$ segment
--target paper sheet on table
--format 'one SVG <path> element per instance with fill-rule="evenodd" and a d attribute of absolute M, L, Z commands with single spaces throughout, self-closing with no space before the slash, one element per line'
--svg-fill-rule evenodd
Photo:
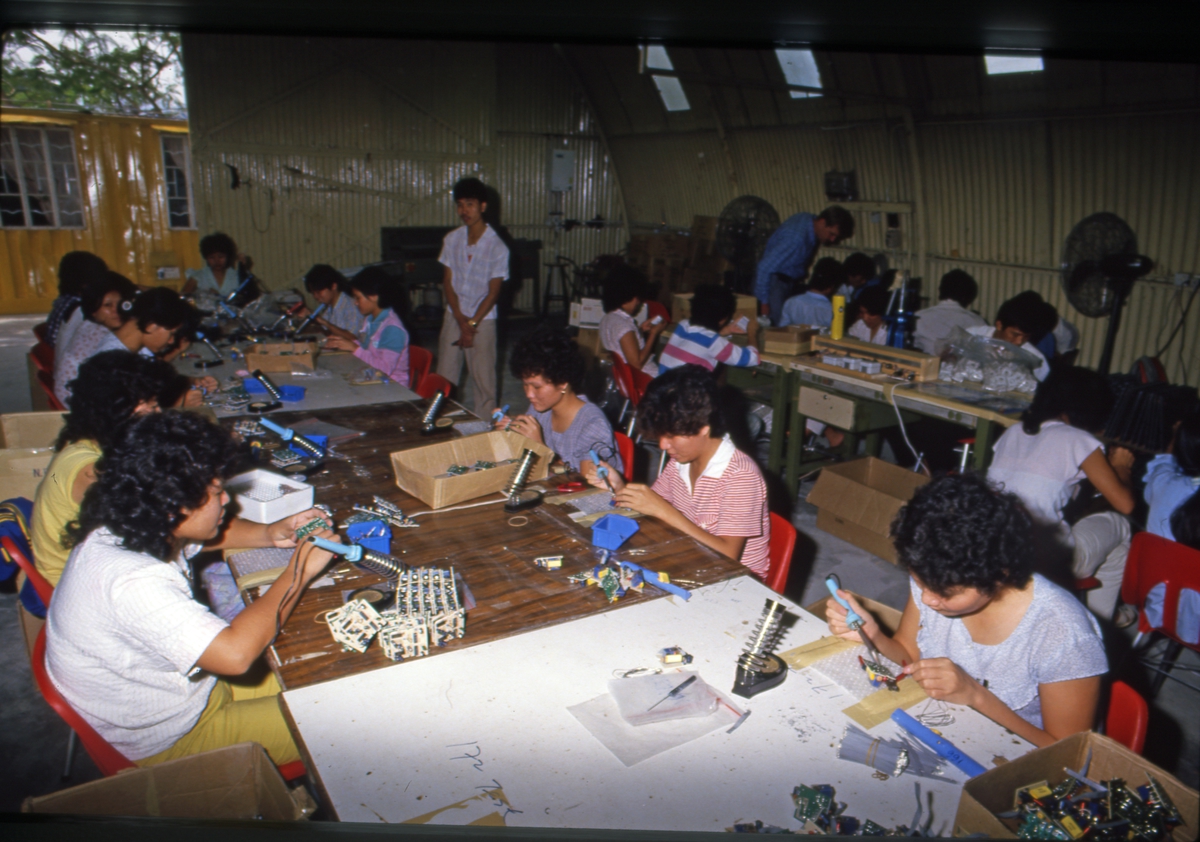
<path fill-rule="evenodd" d="M 614 699 L 606 693 L 567 709 L 588 731 L 628 767 L 675 747 L 699 738 L 719 728 L 729 728 L 742 716 L 742 711 L 724 693 L 712 688 L 722 701 L 716 712 L 707 717 L 682 719 L 649 724 L 635 727 L 624 721 Z"/>
<path fill-rule="evenodd" d="M 929 698 L 916 681 L 909 677 L 898 682 L 899 692 L 893 692 L 882 687 L 856 704 L 843 710 L 846 715 L 863 728 L 868 730 L 889 719 L 895 709 L 906 709 Z"/>
<path fill-rule="evenodd" d="M 779 655 L 791 669 L 798 670 L 808 667 L 820 660 L 860 646 L 861 644 L 833 636 L 828 636 L 784 652 Z"/>
<path fill-rule="evenodd" d="M 507 810 L 510 805 L 502 789 L 496 788 L 416 817 L 406 820 L 403 824 L 425 824 L 491 826 L 506 826 L 501 809 Z"/>

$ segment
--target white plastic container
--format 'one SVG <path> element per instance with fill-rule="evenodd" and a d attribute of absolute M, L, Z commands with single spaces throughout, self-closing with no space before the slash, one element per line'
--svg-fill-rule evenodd
<path fill-rule="evenodd" d="M 269 524 L 311 508 L 314 501 L 314 488 L 310 485 L 280 474 L 262 469 L 257 469 L 231 478 L 226 484 L 226 489 L 241 506 L 240 517 L 259 524 Z"/>

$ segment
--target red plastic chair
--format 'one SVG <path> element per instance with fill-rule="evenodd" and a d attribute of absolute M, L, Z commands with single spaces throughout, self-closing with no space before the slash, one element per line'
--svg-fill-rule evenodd
<path fill-rule="evenodd" d="M 619 355 L 613 352 L 612 357 L 614 378 L 619 392 L 627 399 L 618 421 L 618 425 L 623 422 L 627 411 L 632 407 L 633 411 L 625 434 L 632 436 L 636 417 L 636 410 L 642 397 L 653 378 L 641 370 L 632 367 Z"/>
<path fill-rule="evenodd" d="M 40 369 L 35 372 L 38 383 L 47 396 L 49 405 L 52 410 L 65 411 L 68 409 L 59 400 L 54 391 L 54 380 L 52 374 Z"/>
<path fill-rule="evenodd" d="M 55 352 L 54 347 L 44 342 L 38 342 L 31 350 L 31 356 L 37 369 L 53 375 L 55 360 Z"/>
<path fill-rule="evenodd" d="M 1143 749 L 1148 726 L 1149 708 L 1144 698 L 1124 681 L 1113 681 L 1105 725 L 1105 734 L 1140 755 Z"/>
<path fill-rule="evenodd" d="M 410 388 L 417 392 L 424 379 L 429 373 L 433 359 L 433 354 L 426 349 L 409 344 L 409 360 Z"/>
<path fill-rule="evenodd" d="M 1156 673 L 1150 688 L 1150 698 L 1155 696 L 1184 646 L 1200 653 L 1200 644 L 1186 643 L 1180 638 L 1176 627 L 1179 596 L 1183 588 L 1200 592 L 1200 552 L 1173 541 L 1145 532 L 1133 536 L 1122 583 L 1121 597 L 1124 602 L 1139 608 L 1138 635 L 1134 642 L 1135 650 L 1144 637 L 1158 633 L 1166 636 L 1171 642 L 1160 664 L 1148 664 Z M 1162 626 L 1158 629 L 1149 625 L 1144 607 L 1148 592 L 1157 584 L 1165 584 L 1165 595 L 1162 608 Z"/>
<path fill-rule="evenodd" d="M 614 433 L 614 437 L 623 465 L 623 477 L 628 482 L 633 482 L 634 442 L 630 437 L 618 431 Z"/>
<path fill-rule="evenodd" d="M 45 321 L 34 326 L 33 325 L 32 331 L 39 342 L 45 342 L 47 333 L 47 324 Z"/>
<path fill-rule="evenodd" d="M 797 531 L 789 521 L 777 514 L 770 512 L 770 525 L 771 531 L 769 549 L 769 566 L 765 582 L 767 586 L 781 595 L 786 587 L 797 538 Z"/>
<path fill-rule="evenodd" d="M 453 385 L 443 377 L 435 373 L 428 373 L 422 380 L 419 386 L 415 390 L 423 399 L 431 399 L 435 393 L 439 391 L 443 392 L 446 397 L 449 397 Z"/>
<path fill-rule="evenodd" d="M 0 543 L 6 555 L 22 569 L 31 582 L 38 596 L 44 605 L 48 607 L 53 594 L 54 588 L 36 568 L 32 561 L 9 536 L 4 536 L 0 538 Z"/>

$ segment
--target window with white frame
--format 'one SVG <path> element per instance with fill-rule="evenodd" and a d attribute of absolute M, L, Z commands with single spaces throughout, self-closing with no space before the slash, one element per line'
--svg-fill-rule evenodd
<path fill-rule="evenodd" d="M 657 73 L 651 75 L 666 111 L 690 111 L 690 103 L 677 76 Z M 647 45 L 643 47 L 645 65 L 647 69 L 674 72 L 673 64 L 664 45 Z"/>
<path fill-rule="evenodd" d="M 781 49 L 775 51 L 786 81 L 789 86 L 801 86 L 807 88 L 822 88 L 820 73 L 812 51 L 808 49 Z M 790 98 L 817 98 L 823 96 L 818 90 L 789 90 Z"/>
<path fill-rule="evenodd" d="M 71 129 L 13 125 L 0 128 L 0 228 L 84 228 L 82 195 Z"/>
<path fill-rule="evenodd" d="M 190 182 L 190 153 L 188 137 L 182 134 L 169 134 L 164 133 L 161 137 L 166 198 L 169 228 L 194 228 Z"/>

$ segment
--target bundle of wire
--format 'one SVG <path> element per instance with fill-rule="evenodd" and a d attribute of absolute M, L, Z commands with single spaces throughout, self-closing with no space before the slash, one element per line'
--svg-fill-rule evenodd
<path fill-rule="evenodd" d="M 846 728 L 837 750 L 837 756 L 841 759 L 862 763 L 894 777 L 906 772 L 919 776 L 944 780 L 942 759 L 935 753 L 921 745 L 904 739 L 886 739 L 873 736 L 850 724 Z"/>

